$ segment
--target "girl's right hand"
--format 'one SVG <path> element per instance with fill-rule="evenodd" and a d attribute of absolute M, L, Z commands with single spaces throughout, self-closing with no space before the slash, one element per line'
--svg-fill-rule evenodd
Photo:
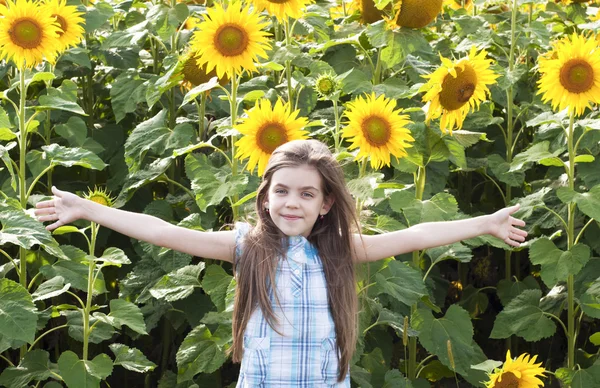
<path fill-rule="evenodd" d="M 53 186 L 52 191 L 54 195 L 54 198 L 50 200 L 38 202 L 34 211 L 34 213 L 38 220 L 42 222 L 49 221 L 57 221 L 45 227 L 50 231 L 74 221 L 78 219 L 82 218 L 82 209 L 81 202 L 83 200 L 76 195 L 69 192 L 59 190 Z"/>

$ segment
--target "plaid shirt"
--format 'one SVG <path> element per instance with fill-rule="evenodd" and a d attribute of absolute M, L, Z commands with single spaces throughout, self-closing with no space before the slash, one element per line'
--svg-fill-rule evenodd
<path fill-rule="evenodd" d="M 259 307 L 254 311 L 245 330 L 244 339 L 244 353 L 237 387 L 318 388 L 350 388 L 349 372 L 342 383 L 337 383 L 338 359 L 335 328 L 328 304 L 326 282 L 321 261 L 315 248 L 302 236 L 289 237 L 289 247 L 286 259 L 279 260 L 276 277 L 276 286 L 279 298 L 279 307 L 271 291 L 271 300 L 274 312 L 278 319 L 280 335 L 269 326 Z M 241 251 L 244 236 L 250 229 L 250 225 L 245 223 L 236 223 L 236 253 L 238 258 Z"/>

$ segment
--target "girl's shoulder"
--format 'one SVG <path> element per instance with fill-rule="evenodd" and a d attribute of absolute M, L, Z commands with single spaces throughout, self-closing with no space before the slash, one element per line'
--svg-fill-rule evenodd
<path fill-rule="evenodd" d="M 252 225 L 246 222 L 237 222 L 234 224 L 235 238 L 235 244 L 236 256 L 240 257 L 242 250 L 244 240 L 246 236 L 252 229 Z"/>

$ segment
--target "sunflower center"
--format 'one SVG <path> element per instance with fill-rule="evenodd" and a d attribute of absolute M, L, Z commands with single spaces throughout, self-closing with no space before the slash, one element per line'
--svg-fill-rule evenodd
<path fill-rule="evenodd" d="M 258 131 L 257 136 L 257 142 L 262 151 L 270 154 L 279 146 L 287 142 L 288 138 L 287 133 L 284 126 L 280 123 L 276 122 L 265 123 Z"/>
<path fill-rule="evenodd" d="M 38 48 L 42 39 L 42 29 L 38 22 L 29 18 L 23 18 L 15 21 L 10 28 L 8 32 L 13 43 L 16 45 L 26 49 Z"/>
<path fill-rule="evenodd" d="M 267 0 L 268 2 L 276 4 L 284 4 L 289 2 L 291 0 Z"/>
<path fill-rule="evenodd" d="M 61 37 L 67 30 L 67 23 L 65 19 L 61 16 L 57 14 L 54 14 L 53 17 L 55 17 L 60 26 L 60 30 L 58 32 L 59 37 Z"/>
<path fill-rule="evenodd" d="M 464 69 L 456 68 L 456 78 L 449 74 L 447 74 L 442 84 L 442 90 L 440 93 L 440 104 L 447 110 L 455 110 L 460 108 L 469 101 L 475 90 L 475 86 L 477 82 L 477 76 L 474 70 L 470 65 L 466 64 Z"/>
<path fill-rule="evenodd" d="M 334 88 L 334 84 L 332 80 L 328 78 L 324 78 L 320 80 L 319 81 L 317 87 L 319 92 L 323 93 L 324 94 L 328 94 L 332 92 Z"/>
<path fill-rule="evenodd" d="M 594 71 L 590 64 L 586 61 L 581 59 L 571 59 L 563 65 L 560 71 L 560 82 L 564 88 L 573 93 L 582 93 L 588 91 L 592 87 L 594 80 Z"/>
<path fill-rule="evenodd" d="M 103 196 L 98 194 L 92 194 L 88 199 L 96 203 L 100 204 L 104 206 L 109 206 L 109 203 L 106 197 Z"/>
<path fill-rule="evenodd" d="M 222 55 L 227 56 L 236 56 L 242 54 L 246 49 L 249 42 L 249 38 L 247 32 L 239 26 L 235 24 L 225 24 L 218 29 L 215 35 L 214 40 L 215 46 Z"/>
<path fill-rule="evenodd" d="M 519 388 L 519 380 L 513 373 L 509 372 L 506 372 L 501 375 L 501 381 L 496 381 L 495 385 L 494 383 L 494 388 Z"/>
<path fill-rule="evenodd" d="M 390 127 L 388 121 L 383 118 L 376 116 L 372 116 L 365 119 L 362 124 L 362 130 L 365 137 L 370 144 L 377 147 L 382 146 L 386 144 L 390 138 L 391 134 Z"/>

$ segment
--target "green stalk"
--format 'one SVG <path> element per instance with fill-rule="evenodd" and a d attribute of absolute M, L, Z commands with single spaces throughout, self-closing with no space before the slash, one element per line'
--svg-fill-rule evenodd
<path fill-rule="evenodd" d="M 373 85 L 378 85 L 381 81 L 381 74 L 382 70 L 381 61 L 381 48 L 378 48 L 377 53 L 377 61 L 372 81 Z"/>
<path fill-rule="evenodd" d="M 340 151 L 341 146 L 340 133 L 340 122 L 338 108 L 338 104 L 337 97 L 332 100 L 333 104 L 334 112 L 335 124 L 334 141 L 335 151 L 337 155 Z"/>
<path fill-rule="evenodd" d="M 201 95 L 200 104 L 195 98 L 195 102 L 197 107 L 199 119 L 198 120 L 199 123 L 198 142 L 202 142 L 206 139 L 204 139 L 205 135 L 205 129 L 204 122 L 205 118 L 206 100 L 206 93 L 202 93 Z"/>
<path fill-rule="evenodd" d="M 87 296 L 86 303 L 83 313 L 82 311 L 83 319 L 83 349 L 82 360 L 88 360 L 88 355 L 89 337 L 91 332 L 89 324 L 92 304 L 94 277 L 95 262 L 92 259 L 88 265 L 88 273 Z M 98 225 L 92 221 L 91 226 L 91 241 L 89 247 L 90 256 L 94 257 L 96 239 L 98 231 Z"/>
<path fill-rule="evenodd" d="M 291 63 L 290 59 L 285 61 L 286 73 L 287 82 L 288 96 L 288 101 L 292 110 L 296 109 L 293 105 L 293 91 L 292 84 L 291 67 Z M 291 45 L 291 35 L 289 19 L 284 22 L 286 49 Z"/>
<path fill-rule="evenodd" d="M 27 90 L 25 80 L 25 70 L 22 66 L 19 70 L 20 99 L 18 116 L 19 124 L 19 194 L 21 207 L 26 210 L 27 200 L 26 164 L 27 132 L 25 117 L 26 98 Z M 26 288 L 28 286 L 27 281 L 27 263 L 26 256 L 27 250 L 21 247 L 19 249 L 20 266 L 19 271 L 21 285 Z M 21 359 L 27 354 L 27 346 L 23 345 L 20 349 L 20 355 Z"/>
<path fill-rule="evenodd" d="M 237 120 L 237 93 L 238 83 L 237 74 L 233 74 L 231 78 L 231 89 L 230 104 L 231 124 L 234 128 Z M 237 176 L 238 164 L 238 160 L 236 156 L 236 148 L 235 144 L 236 140 L 236 136 L 232 134 L 231 138 L 231 142 L 232 158 L 231 156 L 232 181 Z M 239 211 L 237 206 L 232 206 L 233 218 L 234 221 L 238 219 Z M 239 199 L 239 194 L 233 195 L 231 203 L 236 204 Z"/>
<path fill-rule="evenodd" d="M 569 275 L 567 280 L 568 298 L 568 320 L 567 324 L 568 332 L 568 368 L 573 369 L 575 365 L 574 361 L 575 345 L 575 329 L 574 282 L 574 275 Z M 568 137 L 569 169 L 568 170 L 569 188 L 574 191 L 576 150 L 574 147 L 573 137 L 574 133 L 574 109 L 570 114 Z M 568 249 L 571 250 L 574 245 L 575 233 L 575 217 L 576 203 L 568 203 L 568 229 L 567 233 L 568 239 Z"/>
<path fill-rule="evenodd" d="M 416 360 L 417 352 L 417 341 L 416 337 L 410 337 L 409 342 L 409 351 L 408 374 L 408 379 L 414 380 L 416 377 L 417 364 Z M 414 175 L 415 185 L 415 198 L 422 201 L 426 180 L 426 166 L 420 166 Z M 420 266 L 420 252 L 418 251 L 412 252 L 413 266 L 418 269 Z M 411 306 L 411 315 L 416 313 L 417 306 L 415 305 Z"/>

